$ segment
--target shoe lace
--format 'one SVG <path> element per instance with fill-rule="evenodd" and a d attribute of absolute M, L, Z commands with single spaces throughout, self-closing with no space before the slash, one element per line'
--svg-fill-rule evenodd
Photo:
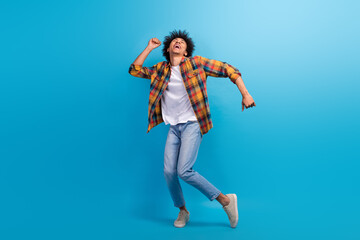
<path fill-rule="evenodd" d="M 180 211 L 178 217 L 178 219 L 180 219 L 184 217 L 186 213 L 185 211 Z"/>

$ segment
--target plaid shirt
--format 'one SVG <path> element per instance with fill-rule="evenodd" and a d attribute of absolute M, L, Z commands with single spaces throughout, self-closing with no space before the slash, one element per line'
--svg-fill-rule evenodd
<path fill-rule="evenodd" d="M 236 80 L 241 74 L 238 69 L 225 62 L 214 60 L 199 56 L 189 57 L 185 57 L 183 56 L 179 65 L 185 88 L 188 94 L 190 102 L 200 126 L 201 133 L 204 135 L 213 127 L 208 100 L 206 82 L 207 76 L 218 77 L 229 77 L 234 84 Z M 137 65 L 131 64 L 128 72 L 133 76 L 143 78 L 151 79 L 150 86 L 150 90 L 148 110 L 148 128 L 147 133 L 154 127 L 163 122 L 161 107 L 161 97 L 169 82 L 171 73 L 171 62 L 165 61 L 158 63 L 151 67 L 142 67 L 142 65 Z"/>

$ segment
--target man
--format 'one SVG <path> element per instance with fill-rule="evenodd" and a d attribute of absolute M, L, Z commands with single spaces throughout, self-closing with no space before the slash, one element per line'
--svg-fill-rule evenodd
<path fill-rule="evenodd" d="M 207 94 L 206 82 L 207 76 L 218 77 L 229 77 L 232 82 L 237 85 L 243 97 L 242 102 L 242 109 L 256 106 L 255 102 L 246 89 L 238 69 L 225 62 L 210 59 L 200 56 L 191 57 L 194 50 L 194 44 L 186 31 L 175 30 L 165 37 L 162 53 L 168 61 L 160 62 L 151 67 L 143 67 L 142 65 L 150 52 L 162 44 L 157 38 L 152 38 L 145 49 L 130 66 L 129 73 L 136 77 L 151 79 L 148 114 L 148 128 L 147 133 L 154 127 L 163 122 L 170 125 L 165 146 L 164 159 L 164 175 L 175 207 L 181 209 L 174 223 L 174 227 L 184 227 L 189 220 L 190 213 L 186 208 L 182 190 L 178 177 L 199 190 L 211 201 L 215 199 L 222 205 L 229 218 L 230 226 L 235 228 L 238 222 L 237 194 L 224 194 L 192 168 L 196 160 L 202 137 L 213 127 L 211 117 Z"/>

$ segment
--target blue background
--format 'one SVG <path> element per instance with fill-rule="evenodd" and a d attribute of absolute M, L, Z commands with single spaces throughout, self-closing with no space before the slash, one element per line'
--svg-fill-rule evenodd
<path fill-rule="evenodd" d="M 236 239 L 360 239 L 359 138 L 359 11 L 360 4 L 356 1 L 234 1 L 71 1 L 1 1 L 0 6 L 0 195 L 0 239 L 124 239 L 128 237 L 139 239 L 213 239 L 221 237 Z M 228 78 L 208 78 L 208 94 L 214 127 L 204 136 L 194 168 L 224 193 L 238 193 L 239 221 L 237 228 L 230 228 L 227 216 L 217 201 L 210 201 L 196 189 L 181 180 L 191 219 L 186 228 L 178 229 L 171 226 L 178 213 L 172 202 L 163 174 L 163 154 L 168 127 L 162 123 L 146 134 L 149 80 L 128 75 L 129 66 L 146 46 L 150 38 L 157 37 L 161 41 L 174 29 L 188 30 L 196 45 L 194 54 L 227 62 L 238 68 L 242 74 L 246 86 L 258 106 L 241 111 L 241 93 Z M 143 66 L 151 66 L 164 59 L 161 46 L 149 54 Z"/>

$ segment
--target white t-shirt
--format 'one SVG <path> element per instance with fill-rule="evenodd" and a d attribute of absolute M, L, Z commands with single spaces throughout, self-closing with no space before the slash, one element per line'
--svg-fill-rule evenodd
<path fill-rule="evenodd" d="M 195 114 L 190 102 L 181 74 L 179 65 L 175 66 L 171 66 L 171 73 L 170 80 L 166 89 L 162 95 L 161 99 L 162 117 L 166 125 L 168 124 L 175 125 L 179 123 L 185 123 L 188 121 L 197 121 Z"/>

